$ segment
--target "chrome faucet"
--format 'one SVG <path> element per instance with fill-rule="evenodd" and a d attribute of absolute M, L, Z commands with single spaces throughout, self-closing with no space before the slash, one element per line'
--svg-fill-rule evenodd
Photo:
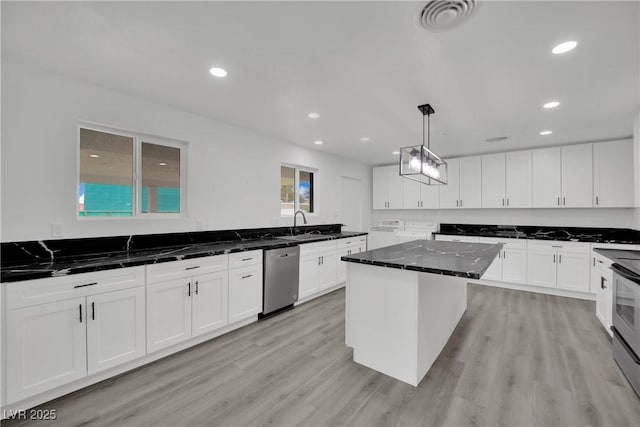
<path fill-rule="evenodd" d="M 296 225 L 297 214 L 299 213 L 302 214 L 304 224 L 307 224 L 306 216 L 302 210 L 299 210 L 295 212 L 294 217 L 294 222 L 293 229 L 294 227 L 293 233 L 295 233 Z"/>

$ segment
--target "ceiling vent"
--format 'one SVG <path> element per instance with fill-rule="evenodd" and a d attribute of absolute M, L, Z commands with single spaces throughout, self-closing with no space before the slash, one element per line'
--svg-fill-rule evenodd
<path fill-rule="evenodd" d="M 420 14 L 420 22 L 423 27 L 431 31 L 441 31 L 450 29 L 459 25 L 470 17 L 474 12 L 477 6 L 477 0 L 431 0 L 425 5 Z"/>

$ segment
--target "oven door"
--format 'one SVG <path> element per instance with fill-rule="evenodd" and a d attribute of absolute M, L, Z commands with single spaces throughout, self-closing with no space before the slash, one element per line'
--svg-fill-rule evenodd
<path fill-rule="evenodd" d="M 611 268 L 613 272 L 613 325 L 617 331 L 637 356 L 640 352 L 640 277 L 618 266 L 617 264 L 613 264 Z"/>

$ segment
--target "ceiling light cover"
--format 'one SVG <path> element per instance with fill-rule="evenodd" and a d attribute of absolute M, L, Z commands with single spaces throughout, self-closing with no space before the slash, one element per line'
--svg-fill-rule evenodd
<path fill-rule="evenodd" d="M 434 112 L 433 108 L 428 104 L 417 106 L 423 115 L 423 140 L 422 145 L 405 147 L 400 149 L 400 175 L 426 185 L 436 185 L 441 184 L 446 185 L 448 177 L 447 172 L 447 163 L 430 150 L 430 123 L 429 118 Z M 428 127 L 427 132 L 427 144 L 425 147 L 425 115 L 427 118 Z"/>
<path fill-rule="evenodd" d="M 561 104 L 557 101 L 550 101 L 552 102 L 548 102 L 543 105 L 543 108 L 547 109 L 554 108 L 560 105 Z"/>
<path fill-rule="evenodd" d="M 568 41 L 560 44 L 556 46 L 552 49 L 552 53 L 555 54 L 560 54 L 565 53 L 572 50 L 577 46 L 577 42 L 575 41 Z"/>
<path fill-rule="evenodd" d="M 313 112 L 308 114 L 308 117 L 312 119 L 316 119 L 320 117 L 321 116 L 317 113 L 316 113 Z"/>
<path fill-rule="evenodd" d="M 322 145 L 323 143 L 323 141 L 319 140 L 314 141 L 314 144 L 317 145 Z"/>
<path fill-rule="evenodd" d="M 90 157 L 93 158 L 99 158 L 99 155 L 95 154 L 90 154 Z"/>
<path fill-rule="evenodd" d="M 400 151 L 394 151 L 393 150 L 392 155 L 399 155 L 400 153 Z"/>
<path fill-rule="evenodd" d="M 549 135 L 553 133 L 552 132 L 551 130 L 545 130 L 543 131 L 542 131 L 538 134 L 545 136 L 545 135 Z"/>
<path fill-rule="evenodd" d="M 368 142 L 370 141 L 370 137 L 362 137 L 361 140 L 363 142 Z"/>
<path fill-rule="evenodd" d="M 227 71 L 221 68 L 217 67 L 214 67 L 209 69 L 210 74 L 216 77 L 222 78 L 227 76 Z"/>

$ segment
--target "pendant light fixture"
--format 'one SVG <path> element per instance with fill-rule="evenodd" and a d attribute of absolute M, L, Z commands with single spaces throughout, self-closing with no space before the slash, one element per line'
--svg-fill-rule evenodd
<path fill-rule="evenodd" d="M 419 111 L 423 114 L 423 132 L 422 145 L 416 146 L 404 147 L 400 149 L 400 175 L 426 185 L 447 185 L 447 163 L 430 150 L 430 115 L 435 112 L 429 103 L 417 107 Z M 425 147 L 425 116 L 427 123 L 427 144 Z"/>

